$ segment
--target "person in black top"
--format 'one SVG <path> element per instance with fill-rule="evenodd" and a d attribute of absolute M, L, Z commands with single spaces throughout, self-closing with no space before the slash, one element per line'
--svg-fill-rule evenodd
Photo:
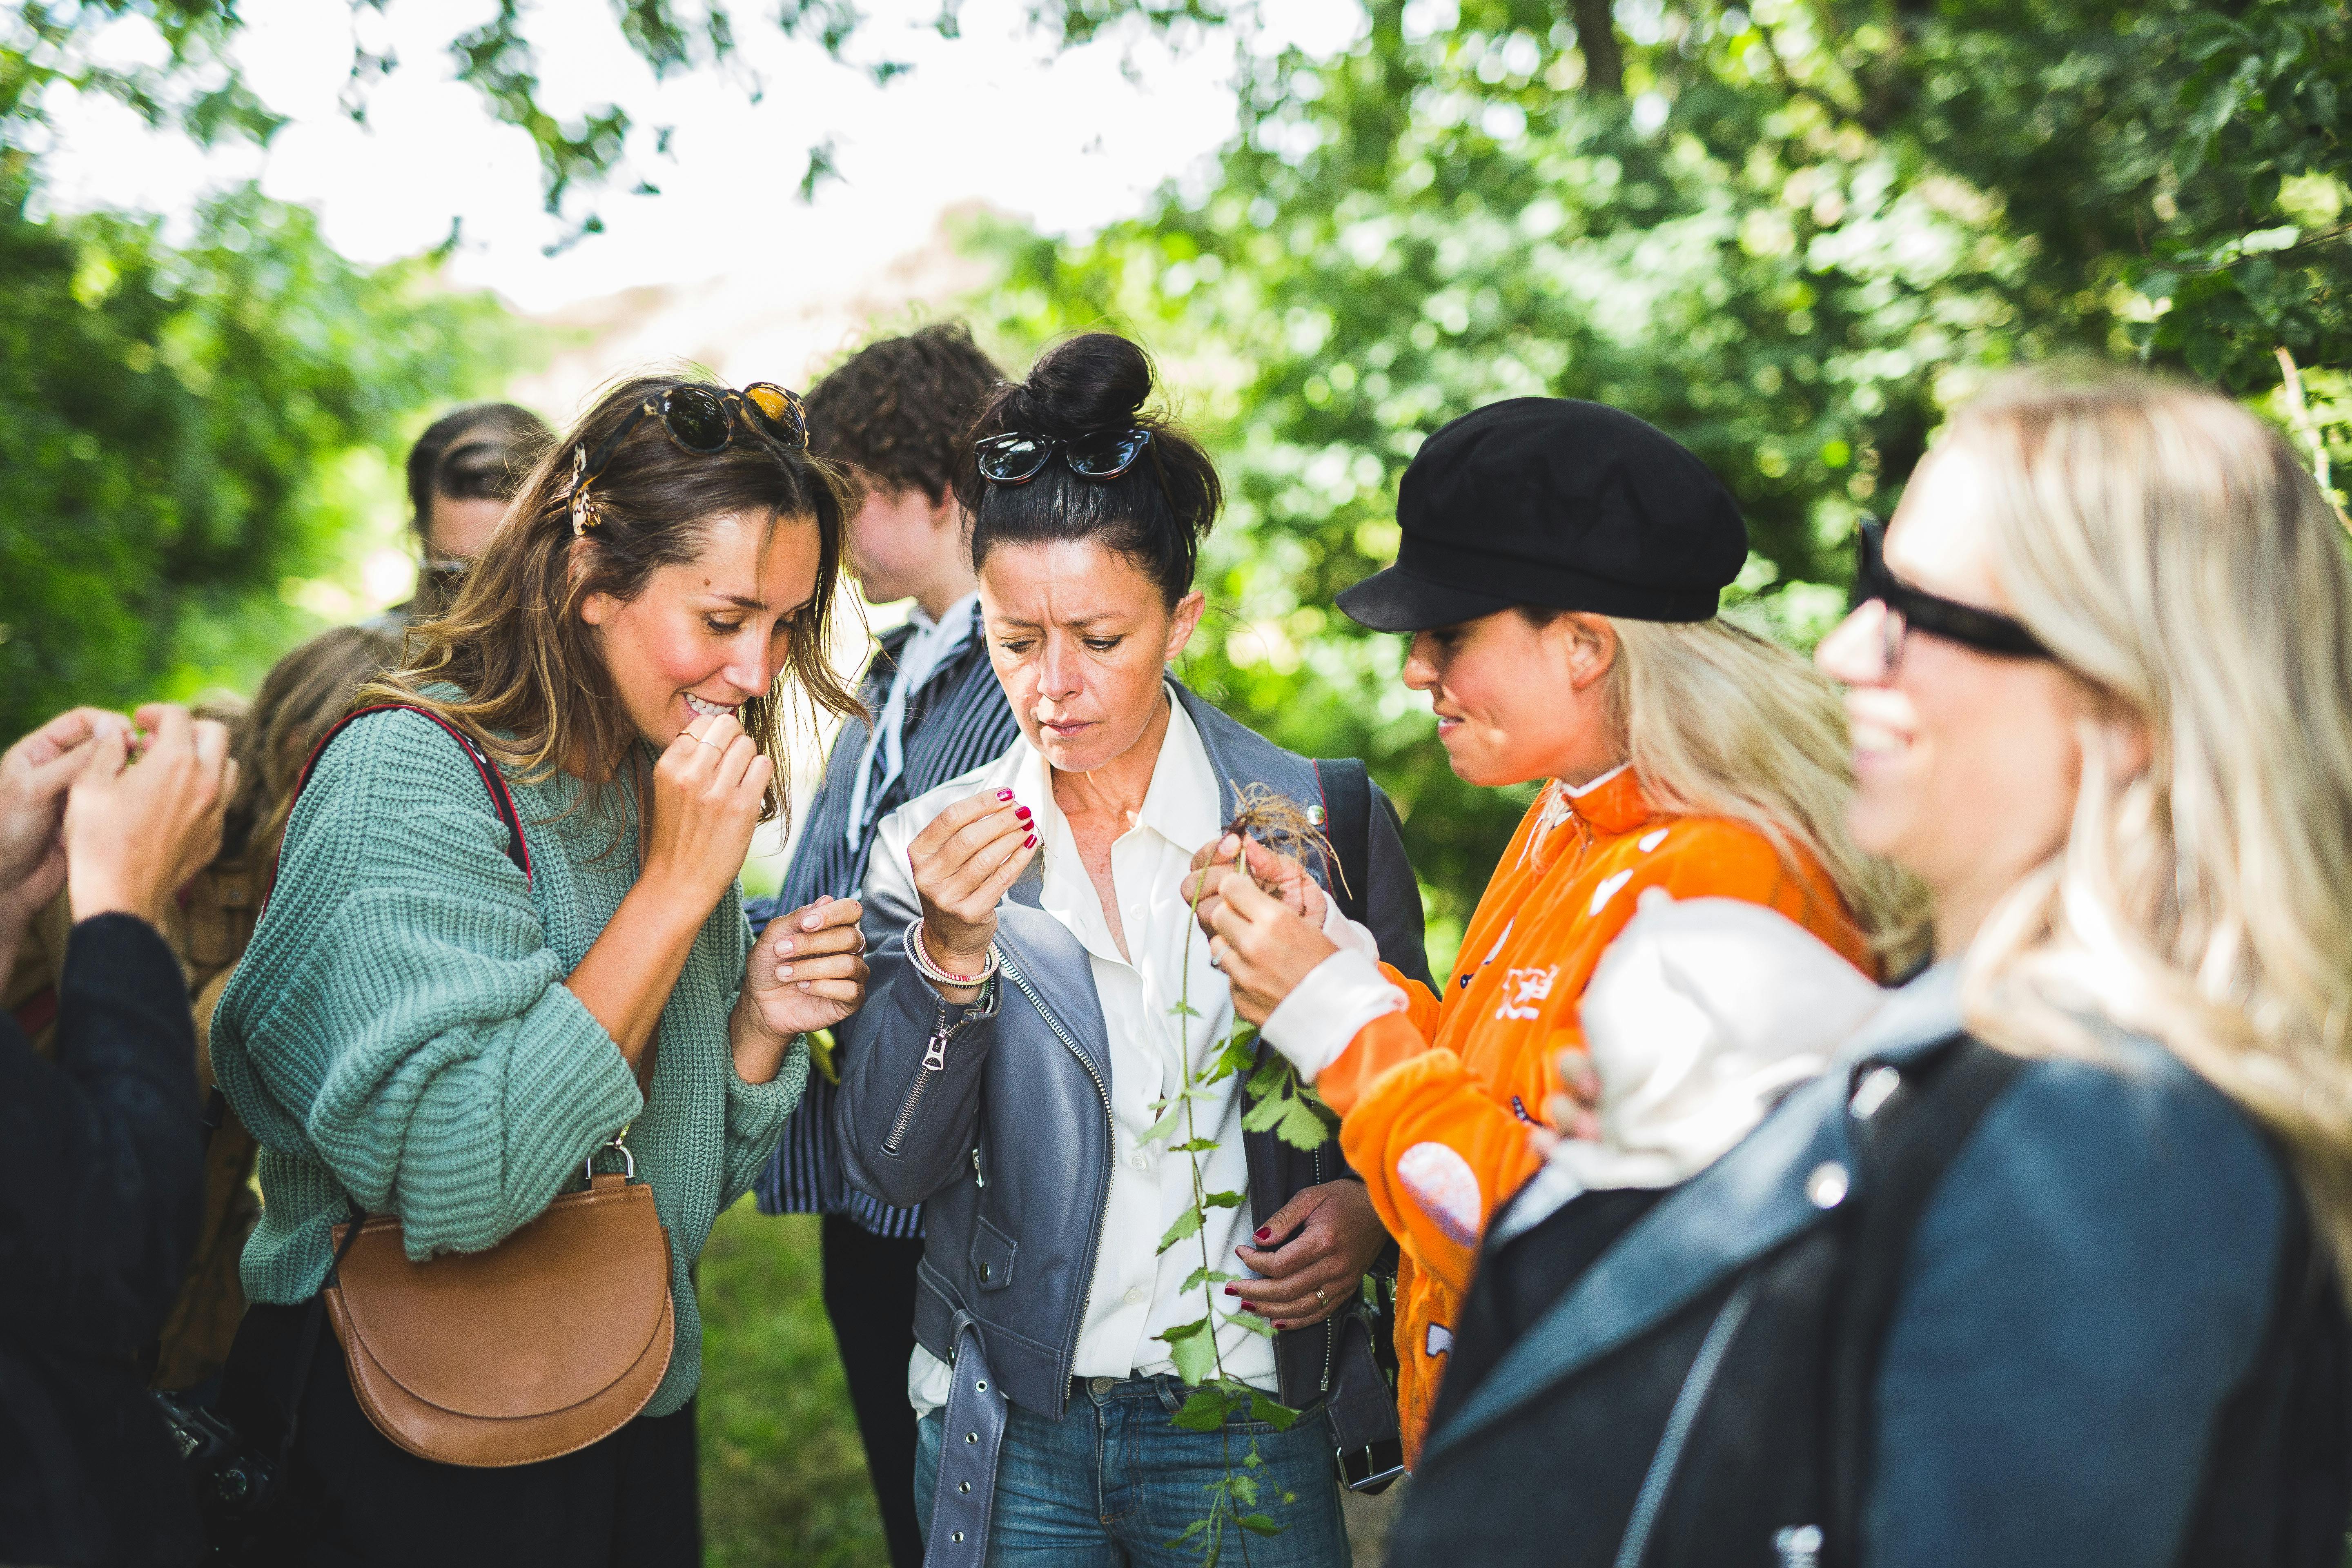
<path fill-rule="evenodd" d="M 0 1562 L 52 1564 L 174 1564 L 194 1561 L 200 1549 L 193 1501 L 145 1384 L 139 1352 L 158 1331 L 173 1302 L 196 1237 L 205 1192 L 193 1026 L 180 966 L 158 930 L 163 905 L 214 854 L 236 772 L 224 727 L 160 705 L 140 710 L 143 746 L 121 716 L 80 709 L 57 718 L 0 755 L 0 971 L 11 959 L 29 917 L 65 886 L 74 913 L 52 1059 L 36 1053 L 13 1017 L 0 1014 L 0 1146 L 8 1150 L 10 1201 L 0 1212 Z"/>
<path fill-rule="evenodd" d="M 868 344 L 816 384 L 806 399 L 812 448 L 846 467 L 864 491 L 849 540 L 863 595 L 873 604 L 911 601 L 908 624 L 884 634 L 858 693 L 872 720 L 849 719 L 841 730 L 777 899 L 746 900 L 755 930 L 775 910 L 796 909 L 820 896 L 857 897 L 878 823 L 898 805 L 1003 753 L 1019 729 L 994 676 L 979 624 L 977 584 L 962 549 L 962 519 L 949 483 L 959 439 L 1001 375 L 959 325 L 943 324 Z M 815 1073 L 756 1190 L 762 1213 L 821 1213 L 824 1292 L 895 1568 L 912 1568 L 923 1555 L 913 1500 L 916 1430 L 906 1391 L 922 1231 L 919 1208 L 892 1208 L 848 1186 L 831 1125 L 841 1068 L 819 1041 Z"/>

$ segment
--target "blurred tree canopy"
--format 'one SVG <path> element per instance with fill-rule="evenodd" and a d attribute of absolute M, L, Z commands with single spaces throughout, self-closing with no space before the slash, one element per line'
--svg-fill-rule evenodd
<path fill-rule="evenodd" d="M 1396 680 L 1395 641 L 1357 635 L 1328 608 L 1336 588 L 1381 564 L 1394 544 L 1393 493 L 1420 439 L 1472 406 L 1530 392 L 1619 404 L 1699 451 L 1738 494 L 1757 552 L 1731 597 L 1737 612 L 1800 644 L 1828 619 L 1855 514 L 1892 506 L 1943 409 L 2004 364 L 2067 351 L 2143 362 L 2214 381 L 2282 420 L 2319 470 L 2352 457 L 2352 16 L 2341 0 L 1365 0 L 1358 40 L 1334 59 L 1259 50 L 1264 0 L 1028 0 L 1027 12 L 1061 46 L 1151 31 L 1229 30 L 1243 44 L 1241 129 L 1200 181 L 1180 182 L 1139 218 L 1088 238 L 1062 240 L 983 221 L 971 241 L 1001 262 L 1001 285 L 972 303 L 1003 339 L 1036 343 L 1098 321 L 1136 331 L 1161 354 L 1190 413 L 1214 437 L 1236 504 L 1211 553 L 1221 616 L 1192 662 L 1192 675 L 1287 743 L 1324 754 L 1362 752 L 1408 811 L 1417 859 L 1454 908 L 1476 891 L 1517 804 L 1459 785 Z M 53 81 L 117 97 L 199 136 L 268 135 L 275 121 L 236 79 L 231 0 L 43 0 L 24 6 L 0 51 L 0 148 L 13 180 Z M 308 433 L 255 444 L 299 473 L 362 426 L 359 379 L 338 381 L 339 348 L 300 321 L 340 290 L 404 324 L 364 387 L 386 407 L 463 370 L 466 331 L 410 276 L 340 273 L 321 248 L 289 272 L 199 246 L 225 271 L 119 274 L 152 288 L 189 318 L 268 334 L 282 312 L 285 344 L 239 363 L 287 357 L 288 374 L 247 384 L 264 398 L 310 396 L 288 428 Z M 564 120 L 547 111 L 530 32 L 553 24 L 515 0 L 449 44 L 459 77 L 538 147 L 549 209 L 593 232 L 593 195 L 667 144 L 658 126 L 637 127 L 618 104 Z M 734 20 L 722 0 L 614 0 L 620 32 L 656 76 L 704 69 L 764 88 L 741 71 Z M 870 48 L 856 0 L 785 0 L 763 22 L 887 80 L 907 68 Z M 106 22 L 147 16 L 169 46 L 164 65 L 128 73 L 94 65 L 89 41 Z M 99 291 L 99 307 L 74 294 L 83 253 L 13 246 L 47 283 L 36 297 L 131 317 L 140 284 Z M 194 563 L 238 555 L 217 521 L 174 500 L 163 513 Z M 41 237 L 162 256 L 151 229 L 53 226 Z M 79 318 L 45 364 L 150 341 Z M 395 63 L 354 43 L 350 111 Z M 288 310 L 228 311 L 239 290 L 285 287 Z M 316 243 L 294 214 L 260 226 L 299 249 Z M 826 147 L 810 150 L 803 191 L 830 173 Z M 952 37 L 959 0 L 943 0 L 933 26 Z"/>
<path fill-rule="evenodd" d="M 1360 635 L 1328 606 L 1333 594 L 1391 557 L 1395 480 L 1428 430 L 1486 401 L 1530 393 L 1600 399 L 1642 414 L 1700 452 L 1741 498 L 1757 552 L 1730 598 L 1759 624 L 1807 646 L 1841 606 L 1846 542 L 1858 511 L 1890 508 L 1947 405 L 2008 363 L 2067 351 L 2172 366 L 2252 397 L 2343 460 L 2352 331 L 2344 108 L 2352 101 L 2352 16 L 2326 1 L 1987 4 L 1892 0 L 1762 0 L 1751 6 L 1632 0 L 1372 0 L 1361 40 L 1336 60 L 1251 57 L 1240 134 L 1204 185 L 1170 188 L 1146 216 L 1076 243 L 983 222 L 971 242 L 1000 258 L 1003 282 L 973 304 L 1016 342 L 1098 322 L 1129 327 L 1159 350 L 1227 463 L 1236 504 L 1213 546 L 1212 597 L 1228 608 L 1192 673 L 1286 743 L 1321 754 L 1361 752 L 1409 812 L 1408 840 L 1445 921 L 1465 915 L 1521 805 L 1455 781 L 1397 676 L 1402 640 Z M 2274 392 L 2292 365 L 2305 419 Z"/>
<path fill-rule="evenodd" d="M 106 212 L 42 220 L 27 210 L 38 192 L 44 78 L 37 5 L 15 37 L 0 32 L 0 743 L 76 701 L 123 706 L 163 693 L 184 696 L 222 669 L 251 674 L 317 621 L 281 600 L 280 584 L 341 564 L 381 489 L 350 470 L 357 458 L 381 477 L 431 406 L 502 379 L 516 337 L 493 300 L 439 290 L 435 256 L 373 270 L 348 264 L 321 239 L 311 214 L 240 189 L 203 204 L 184 241 L 167 243 L 159 219 Z M 232 80 L 199 68 L 218 30 L 194 5 L 158 16 L 182 68 L 77 77 L 195 135 L 266 134 L 272 121 Z"/>
<path fill-rule="evenodd" d="M 165 245 L 154 221 L 102 213 L 38 223 L 26 219 L 19 193 L 0 207 L 0 737 L 11 737 L 76 701 L 119 706 L 201 682 L 203 670 L 260 666 L 310 625 L 277 596 L 282 580 L 316 574 L 340 559 L 362 518 L 340 468 L 353 454 L 391 463 L 429 403 L 459 395 L 478 383 L 507 339 L 502 317 L 488 301 L 433 292 L 431 259 L 368 271 L 343 262 L 318 236 L 310 215 L 242 191 L 205 205 L 189 244 Z"/>

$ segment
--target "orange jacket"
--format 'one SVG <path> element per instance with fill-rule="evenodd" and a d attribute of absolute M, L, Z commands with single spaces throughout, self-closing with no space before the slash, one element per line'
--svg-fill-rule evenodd
<path fill-rule="evenodd" d="M 1731 897 L 1767 905 L 1795 920 L 1867 973 L 1868 950 L 1826 876 L 1808 858 L 1794 870 L 1763 834 L 1732 820 L 1654 815 L 1629 767 L 1576 797 L 1550 784 L 1521 824 L 1474 914 L 1443 997 L 1390 970 L 1411 1006 L 1367 1025 L 1316 1081 L 1319 1093 L 1342 1116 L 1341 1146 L 1401 1247 L 1397 1326 L 1400 1405 L 1409 1466 L 1416 1460 L 1462 1298 L 1474 1270 L 1478 1238 L 1496 1205 L 1514 1193 L 1540 1163 L 1527 1139 L 1555 1088 L 1553 1059 L 1561 1048 L 1582 1045 L 1576 1006 L 1603 951 L 1633 913 L 1638 894 L 1654 885 L 1679 898 Z M 1555 826 L 1540 830 L 1549 800 Z"/>

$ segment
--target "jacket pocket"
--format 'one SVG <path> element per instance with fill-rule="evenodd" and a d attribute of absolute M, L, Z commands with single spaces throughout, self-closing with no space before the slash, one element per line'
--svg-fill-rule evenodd
<path fill-rule="evenodd" d="M 1003 1233 L 984 1216 L 977 1216 L 970 1254 L 973 1278 L 982 1291 L 1001 1290 L 1011 1284 L 1018 1246 L 1017 1241 Z"/>

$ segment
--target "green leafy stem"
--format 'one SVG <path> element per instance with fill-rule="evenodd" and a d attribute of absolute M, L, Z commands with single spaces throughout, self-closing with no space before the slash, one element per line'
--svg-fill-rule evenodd
<path fill-rule="evenodd" d="M 1194 1106 L 1217 1098 L 1217 1086 L 1244 1072 L 1250 1104 L 1242 1121 L 1245 1131 L 1268 1131 L 1298 1148 L 1314 1150 L 1331 1138 L 1333 1118 L 1279 1052 L 1256 1062 L 1257 1030 L 1235 1015 L 1221 1048 L 1203 1072 L 1194 1070 L 1186 1026 L 1202 1015 L 1189 1005 L 1190 950 L 1197 924 L 1198 893 L 1194 894 L 1177 1001 L 1168 1010 L 1176 1029 L 1181 1083 L 1176 1093 L 1154 1104 L 1158 1119 L 1143 1136 L 1147 1142 L 1184 1135 L 1169 1151 L 1189 1156 L 1192 1203 L 1165 1231 L 1156 1250 L 1160 1255 L 1189 1239 L 1196 1241 L 1201 1261 L 1179 1289 L 1202 1291 L 1203 1315 L 1161 1332 L 1180 1377 L 1192 1391 L 1171 1418 L 1180 1429 L 1223 1433 L 1223 1477 L 1207 1485 L 1207 1510 L 1168 1545 L 1197 1543 L 1204 1568 L 1213 1568 L 1232 1544 L 1247 1565 L 1249 1536 L 1276 1534 L 1285 1527 L 1265 1510 L 1276 1500 L 1287 1506 L 1297 1496 L 1273 1487 L 1254 1436 L 1236 1465 L 1230 1423 L 1241 1417 L 1286 1432 L 1301 1413 L 1226 1373 L 1216 1335 L 1220 1320 L 1271 1340 L 1275 1331 L 1265 1320 L 1247 1311 L 1220 1311 L 1216 1289 L 1243 1277 L 1212 1267 L 1205 1227 L 1210 1209 L 1241 1207 L 1245 1193 L 1207 1190 L 1202 1157 L 1219 1148 L 1218 1139 L 1199 1134 Z"/>

